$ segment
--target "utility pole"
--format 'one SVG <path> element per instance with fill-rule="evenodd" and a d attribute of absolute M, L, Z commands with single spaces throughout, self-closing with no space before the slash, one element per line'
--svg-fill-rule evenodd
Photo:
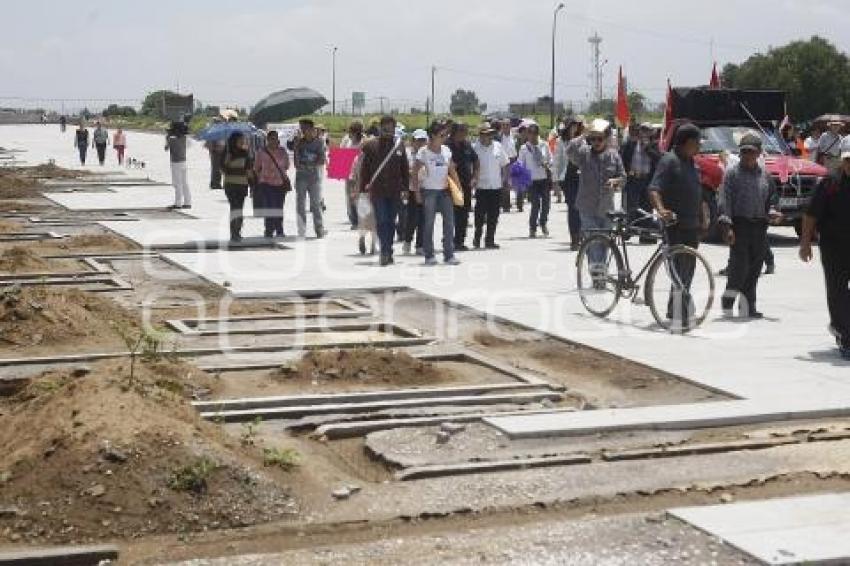
<path fill-rule="evenodd" d="M 334 45 L 332 52 L 332 115 L 335 115 L 335 110 L 336 94 L 335 96 L 336 88 L 336 55 L 338 48 Z"/>
<path fill-rule="evenodd" d="M 550 116 L 550 130 L 555 127 L 555 74 L 556 63 L 555 59 L 556 53 L 556 40 L 557 18 L 559 12 L 565 7 L 565 3 L 559 3 L 557 7 L 555 8 L 553 16 L 552 37 L 551 68 Z"/>
<path fill-rule="evenodd" d="M 594 35 L 587 40 L 591 44 L 592 54 L 593 76 L 594 82 L 594 92 L 597 102 L 602 99 L 602 67 L 600 45 L 603 41 L 596 31 Z"/>
<path fill-rule="evenodd" d="M 431 112 L 436 119 L 435 91 L 435 84 L 436 66 L 432 66 L 431 71 Z M 431 118 L 429 115 L 429 123 Z"/>
<path fill-rule="evenodd" d="M 384 101 L 388 98 L 384 96 L 379 96 L 378 99 L 379 99 L 380 107 L 380 114 L 383 115 L 384 113 Z"/>

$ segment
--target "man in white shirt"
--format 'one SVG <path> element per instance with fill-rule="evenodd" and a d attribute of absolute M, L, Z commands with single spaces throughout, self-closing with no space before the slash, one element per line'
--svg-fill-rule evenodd
<path fill-rule="evenodd" d="M 529 220 L 529 238 L 536 238 L 537 229 L 539 226 L 545 237 L 549 235 L 547 224 L 551 201 L 550 191 L 552 183 L 551 167 L 552 163 L 552 157 L 548 144 L 539 138 L 539 126 L 532 122 L 526 126 L 526 142 L 520 147 L 517 160 L 531 172 L 532 183 L 528 190 L 531 202 L 531 208 Z"/>
<path fill-rule="evenodd" d="M 483 229 L 486 224 L 486 233 L 484 240 L 486 249 L 497 249 L 501 247 L 495 243 L 495 233 L 500 212 L 502 192 L 507 176 L 507 168 L 510 163 L 508 155 L 500 142 L 492 140 L 496 132 L 488 123 L 483 123 L 479 129 L 479 139 L 472 145 L 479 159 L 478 175 L 473 179 L 473 187 L 475 191 L 476 200 L 474 212 L 475 224 L 475 232 L 473 242 L 473 248 L 480 248 Z"/>
<path fill-rule="evenodd" d="M 808 159 L 812 161 L 817 161 L 817 150 L 819 139 L 822 134 L 822 128 L 818 125 L 813 125 L 810 130 L 810 134 L 804 141 L 804 147 L 808 155 Z"/>
<path fill-rule="evenodd" d="M 500 130 L 497 139 L 501 145 L 511 164 L 515 162 L 517 157 L 516 141 L 512 133 L 511 119 L 505 119 L 499 123 Z M 501 207 L 503 212 L 509 213 L 511 209 L 511 190 L 509 172 L 507 172 L 501 196 Z"/>
<path fill-rule="evenodd" d="M 841 161 L 840 157 L 843 138 L 841 133 L 845 125 L 842 121 L 834 120 L 827 124 L 828 130 L 819 137 L 817 148 L 817 162 L 825 166 L 832 173 L 837 172 L 841 167 Z"/>

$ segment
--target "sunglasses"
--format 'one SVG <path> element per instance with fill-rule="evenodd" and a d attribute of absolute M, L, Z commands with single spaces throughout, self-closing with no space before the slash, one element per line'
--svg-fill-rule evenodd
<path fill-rule="evenodd" d="M 593 137 L 588 137 L 588 141 L 591 143 L 597 143 L 602 142 L 604 141 L 604 137 L 600 136 L 591 136 Z"/>

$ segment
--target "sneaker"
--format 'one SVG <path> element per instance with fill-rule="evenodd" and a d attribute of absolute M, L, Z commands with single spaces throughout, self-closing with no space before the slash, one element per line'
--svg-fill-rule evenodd
<path fill-rule="evenodd" d="M 180 207 L 182 209 L 191 209 L 192 207 L 191 205 L 187 204 Z"/>
<path fill-rule="evenodd" d="M 546 225 L 542 225 L 541 228 L 542 232 L 545 237 L 549 237 L 549 233 L 548 229 Z"/>
<path fill-rule="evenodd" d="M 402 246 L 402 250 L 404 255 L 410 255 L 411 249 L 411 243 L 409 242 L 404 242 Z"/>
<path fill-rule="evenodd" d="M 173 210 L 180 209 L 182 208 L 182 205 L 174 204 L 167 207 L 165 207 L 169 210 Z"/>
<path fill-rule="evenodd" d="M 230 239 L 230 242 L 233 243 L 238 243 L 242 241 L 242 236 L 237 234 L 238 235 L 232 235 Z"/>
<path fill-rule="evenodd" d="M 764 314 L 758 311 L 750 311 L 747 316 L 747 318 L 755 320 L 763 319 L 764 318 Z"/>
<path fill-rule="evenodd" d="M 481 245 L 480 239 L 474 239 L 473 242 L 473 248 L 478 249 L 482 246 Z"/>
<path fill-rule="evenodd" d="M 850 361 L 850 345 L 846 345 L 848 346 L 841 346 L 839 349 L 839 353 L 842 358 L 842 359 Z"/>
<path fill-rule="evenodd" d="M 366 253 L 366 247 L 365 236 L 360 236 L 359 239 L 358 244 L 358 248 L 361 255 L 365 255 Z"/>
<path fill-rule="evenodd" d="M 529 238 L 533 238 L 532 239 L 536 238 L 536 230 L 534 229 L 530 229 L 529 234 Z"/>
<path fill-rule="evenodd" d="M 417 247 L 415 251 L 415 255 L 418 256 L 423 256 L 424 254 L 424 248 L 420 247 Z"/>
<path fill-rule="evenodd" d="M 424 262 L 424 265 L 429 266 L 434 266 L 438 265 L 438 261 L 433 257 L 429 257 L 431 258 L 426 258 Z"/>
<path fill-rule="evenodd" d="M 452 256 L 452 257 L 445 260 L 445 264 L 455 266 L 460 264 L 461 262 L 456 257 Z"/>
<path fill-rule="evenodd" d="M 488 243 L 486 243 L 485 246 L 486 249 L 500 249 L 500 245 L 492 242 Z"/>
<path fill-rule="evenodd" d="M 775 274 L 776 268 L 775 269 L 775 264 L 767 264 L 765 270 L 764 274 L 766 275 L 770 275 Z"/>
<path fill-rule="evenodd" d="M 379 265 L 383 267 L 383 266 L 387 266 L 391 264 L 392 263 L 392 259 L 390 256 L 386 256 L 382 255 L 379 260 Z"/>
<path fill-rule="evenodd" d="M 327 231 L 320 229 L 321 230 L 317 231 L 316 236 L 317 239 L 321 239 L 325 237 L 327 235 Z"/>
<path fill-rule="evenodd" d="M 465 244 L 462 244 L 455 246 L 455 251 L 458 252 L 464 252 L 469 251 L 469 249 Z"/>

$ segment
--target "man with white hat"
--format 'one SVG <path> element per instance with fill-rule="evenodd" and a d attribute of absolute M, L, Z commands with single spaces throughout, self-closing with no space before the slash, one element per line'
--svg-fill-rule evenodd
<path fill-rule="evenodd" d="M 625 170 L 619 153 L 609 146 L 610 132 L 610 124 L 606 120 L 596 119 L 587 127 L 585 136 L 576 138 L 568 144 L 566 150 L 568 159 L 580 169 L 580 183 L 576 203 L 580 216 L 581 229 L 583 233 L 588 230 L 611 229 L 611 221 L 606 215 L 615 210 L 614 193 L 625 186 L 626 178 Z M 604 261 L 604 256 L 591 249 L 589 253 L 591 262 L 595 263 Z"/>
<path fill-rule="evenodd" d="M 812 260 L 812 242 L 818 234 L 820 252 L 827 290 L 827 300 L 830 317 L 830 330 L 835 337 L 842 357 L 846 360 L 850 360 L 850 250 L 850 186 L 850 145 L 845 143 L 840 154 L 840 166 L 837 172 L 822 180 L 816 188 L 808 209 L 804 215 L 799 254 L 801 259 L 806 262 Z"/>

